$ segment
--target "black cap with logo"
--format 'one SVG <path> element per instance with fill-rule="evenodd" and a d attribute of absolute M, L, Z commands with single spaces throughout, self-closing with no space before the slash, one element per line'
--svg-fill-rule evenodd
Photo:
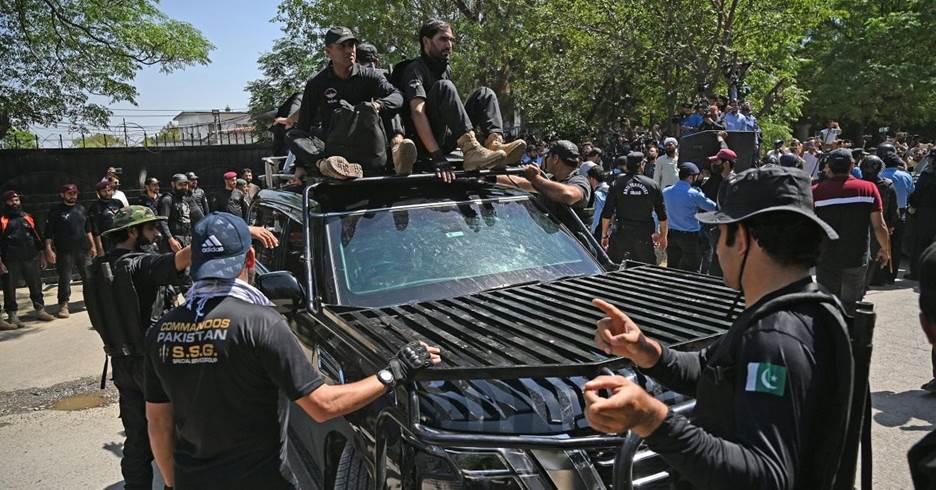
<path fill-rule="evenodd" d="M 375 62 L 378 57 L 377 49 L 374 45 L 367 43 L 359 43 L 356 48 L 356 57 L 358 63 L 368 63 Z"/>
<path fill-rule="evenodd" d="M 699 213 L 695 216 L 700 222 L 708 224 L 726 224 L 735 223 L 766 212 L 779 211 L 795 212 L 810 219 L 820 226 L 830 239 L 838 239 L 837 231 L 815 214 L 810 177 L 802 170 L 795 168 L 775 166 L 766 166 L 759 168 L 753 168 L 737 174 L 729 179 L 727 187 L 720 193 L 719 200 L 720 210 Z"/>
<path fill-rule="evenodd" d="M 340 26 L 336 26 L 329 29 L 326 33 L 324 40 L 326 46 L 332 44 L 339 43 L 343 43 L 350 40 L 357 42 L 357 40 L 351 30 L 345 27 Z"/>

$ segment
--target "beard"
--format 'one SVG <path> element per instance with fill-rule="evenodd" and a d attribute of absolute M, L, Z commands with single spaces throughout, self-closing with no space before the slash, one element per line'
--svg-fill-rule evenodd
<path fill-rule="evenodd" d="M 674 157 L 676 153 L 676 149 L 675 148 L 671 150 L 670 149 L 666 149 L 665 151 L 666 155 L 670 157 Z"/>

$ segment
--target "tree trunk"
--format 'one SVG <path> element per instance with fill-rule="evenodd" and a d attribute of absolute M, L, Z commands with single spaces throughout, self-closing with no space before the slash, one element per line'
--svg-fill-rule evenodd
<path fill-rule="evenodd" d="M 9 114 L 4 112 L 0 112 L 0 139 L 3 139 L 11 128 L 11 122 Z"/>

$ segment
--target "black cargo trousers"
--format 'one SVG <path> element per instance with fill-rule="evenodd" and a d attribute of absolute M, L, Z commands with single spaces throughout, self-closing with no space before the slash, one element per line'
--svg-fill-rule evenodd
<path fill-rule="evenodd" d="M 487 87 L 477 88 L 463 103 L 452 80 L 439 80 L 432 85 L 427 93 L 426 106 L 426 114 L 433 134 L 442 152 L 448 154 L 458 147 L 458 138 L 478 126 L 484 135 L 495 133 L 503 133 L 503 123 L 498 101 L 495 93 Z M 418 147 L 425 152 L 420 140 Z"/>
<path fill-rule="evenodd" d="M 126 489 L 151 489 L 153 476 L 152 466 L 153 456 L 149 442 L 143 388 L 144 356 L 118 356 L 112 358 L 113 381 L 119 392 L 119 410 L 126 437 L 121 462 L 121 471 L 124 478 Z"/>
<path fill-rule="evenodd" d="M 88 250 L 78 250 L 56 252 L 56 262 L 55 266 L 58 278 L 57 296 L 58 304 L 68 304 L 71 294 L 71 283 L 74 270 L 77 269 L 83 285 L 86 285 L 86 271 L 91 262 L 89 257 Z"/>
<path fill-rule="evenodd" d="M 618 222 L 614 233 L 609 236 L 608 256 L 614 262 L 622 262 L 626 260 L 631 260 L 656 265 L 656 257 L 653 249 L 652 236 L 654 226 L 652 222 L 643 223 L 625 222 Z"/>
<path fill-rule="evenodd" d="M 687 232 L 678 230 L 670 229 L 668 233 L 668 246 L 667 251 L 668 263 L 668 267 L 697 273 L 700 272 L 703 248 L 702 241 L 708 239 L 702 236 L 702 232 Z"/>
<path fill-rule="evenodd" d="M 8 290 L 11 294 L 4 298 L 4 305 L 8 313 L 17 311 L 18 307 L 15 294 L 17 285 L 21 279 L 25 282 L 29 290 L 29 296 L 34 308 L 38 310 L 44 307 L 44 301 L 42 289 L 42 284 L 40 264 L 40 258 L 37 256 L 30 259 L 22 260 L 4 260 L 4 265 L 8 268 L 9 285 Z"/>

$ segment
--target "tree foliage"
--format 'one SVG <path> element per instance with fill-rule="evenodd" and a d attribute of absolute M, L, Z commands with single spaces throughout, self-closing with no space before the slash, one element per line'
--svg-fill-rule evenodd
<path fill-rule="evenodd" d="M 36 135 L 31 132 L 12 127 L 0 141 L 0 148 L 9 149 L 33 149 L 37 148 L 37 144 Z"/>
<path fill-rule="evenodd" d="M 342 2 L 319 0 L 282 0 L 277 19 L 284 23 L 284 38 L 260 58 L 264 78 L 249 84 L 253 112 L 268 111 L 325 65 L 322 53 L 322 38 L 328 26 L 343 25 L 377 47 L 386 64 L 418 55 L 418 25 L 432 16 L 452 22 L 457 39 L 453 62 L 456 83 L 463 94 L 480 85 L 490 86 L 498 95 L 508 126 L 518 112 L 527 127 L 573 135 L 626 126 L 623 117 L 630 117 L 643 124 L 667 121 L 680 102 L 695 101 L 699 96 L 728 92 L 729 68 L 750 64 L 746 77 L 751 99 L 764 124 L 786 126 L 798 117 L 806 94 L 797 83 L 805 34 L 831 13 L 821 0 L 671 0 L 634 0 L 622 3 L 611 0 L 502 0 L 498 2 L 479 0 L 350 0 Z"/>
<path fill-rule="evenodd" d="M 107 148 L 122 147 L 126 146 L 124 139 L 111 134 L 103 133 L 95 133 L 93 134 L 87 135 L 82 138 L 77 138 L 72 140 L 72 146 L 76 148 Z"/>
<path fill-rule="evenodd" d="M 936 117 L 936 31 L 936 2 L 929 0 L 837 0 L 833 15 L 814 30 L 805 49 L 812 55 L 803 73 L 803 83 L 810 91 L 808 115 L 819 121 L 827 119 L 844 120 L 861 131 L 872 124 L 894 127 L 931 123 Z"/>
<path fill-rule="evenodd" d="M 11 126 L 24 127 L 33 124 L 49 125 L 66 120 L 75 125 L 87 124 L 105 126 L 110 113 L 103 105 L 90 102 L 90 96 L 101 96 L 113 103 L 121 101 L 134 102 L 137 92 L 132 82 L 138 71 L 146 66 L 157 66 L 165 73 L 193 64 L 208 64 L 208 52 L 214 47 L 190 24 L 167 18 L 157 7 L 157 0 L 0 0 L 0 138 Z"/>

